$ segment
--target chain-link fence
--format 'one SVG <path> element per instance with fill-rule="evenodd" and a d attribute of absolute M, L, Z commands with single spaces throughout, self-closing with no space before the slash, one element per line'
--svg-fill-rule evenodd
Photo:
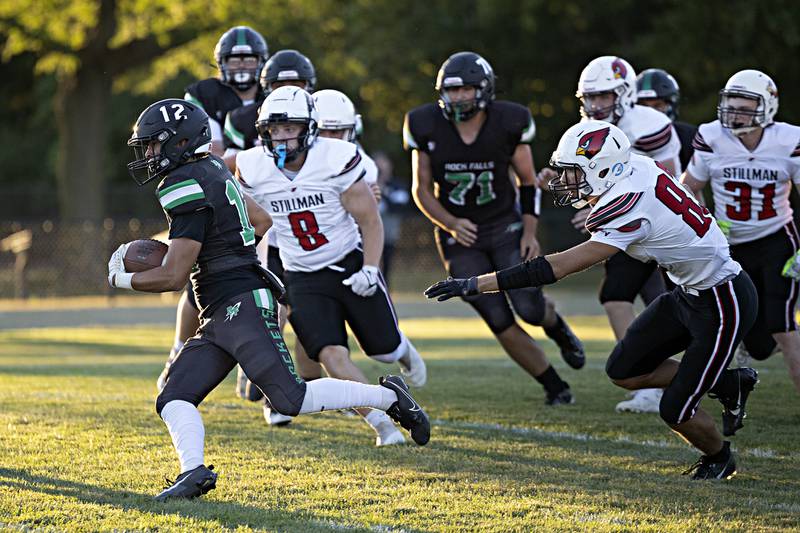
<path fill-rule="evenodd" d="M 99 223 L 88 222 L 71 224 L 45 219 L 24 222 L 14 221 L 0 221 L 0 298 L 46 297 L 112 294 L 106 283 L 108 257 L 120 243 L 142 238 L 148 238 L 166 229 L 164 218 L 142 219 L 108 219 Z M 396 291 L 418 291 L 444 275 L 434 241 L 432 224 L 417 211 L 407 210 L 384 225 L 394 227 L 390 241 L 394 239 L 394 246 L 386 256 L 389 260 L 388 277 L 390 287 Z M 541 223 L 540 241 L 544 250 L 549 251 L 562 248 L 580 240 L 580 235 L 568 226 L 569 210 L 546 210 Z"/>

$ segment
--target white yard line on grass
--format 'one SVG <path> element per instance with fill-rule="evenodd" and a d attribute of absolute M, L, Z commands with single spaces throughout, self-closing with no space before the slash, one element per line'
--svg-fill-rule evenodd
<path fill-rule="evenodd" d="M 665 440 L 636 440 L 626 436 L 611 438 L 597 436 L 584 433 L 578 433 L 559 431 L 550 431 L 537 428 L 506 426 L 499 424 L 493 424 L 470 422 L 464 422 L 436 419 L 431 421 L 433 425 L 458 429 L 473 429 L 519 435 L 524 435 L 554 439 L 564 439 L 585 442 L 599 442 L 632 444 L 641 446 L 666 449 L 680 449 L 685 447 L 676 442 L 669 442 Z M 759 458 L 778 459 L 795 459 L 800 460 L 800 454 L 789 454 L 785 455 L 767 448 L 733 448 L 739 453 Z"/>

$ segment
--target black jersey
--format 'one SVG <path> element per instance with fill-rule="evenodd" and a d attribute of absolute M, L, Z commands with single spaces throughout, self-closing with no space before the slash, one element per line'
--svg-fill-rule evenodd
<path fill-rule="evenodd" d="M 224 126 L 224 144 L 226 149 L 230 148 L 242 150 L 248 149 L 260 144 L 260 142 L 255 125 L 258 118 L 258 114 L 262 99 L 256 102 L 239 107 L 230 111 L 227 115 Z"/>
<path fill-rule="evenodd" d="M 674 121 L 673 125 L 679 138 L 681 146 L 680 155 L 679 154 L 682 169 L 686 170 L 693 154 L 694 150 L 692 146 L 692 141 L 697 131 L 697 126 L 692 125 L 684 122 Z"/>
<path fill-rule="evenodd" d="M 406 116 L 404 128 L 404 144 L 407 149 L 417 149 L 430 156 L 436 196 L 446 210 L 457 217 L 466 218 L 476 223 L 487 223 L 506 215 L 516 209 L 516 189 L 509 176 L 509 167 L 514 151 L 519 144 L 531 142 L 535 133 L 535 125 L 529 110 L 522 105 L 505 101 L 495 101 L 486 109 L 487 117 L 475 141 L 470 146 L 463 142 L 455 127 L 435 104 L 427 104 L 410 111 Z"/>
<path fill-rule="evenodd" d="M 242 101 L 234 89 L 217 78 L 209 78 L 194 83 L 188 86 L 184 98 L 189 101 L 195 103 L 203 108 L 210 118 L 216 121 L 222 126 L 225 122 L 225 118 L 228 112 L 243 105 Z"/>
<path fill-rule="evenodd" d="M 255 231 L 250 222 L 239 184 L 228 170 L 223 161 L 215 156 L 209 156 L 181 166 L 169 174 L 158 186 L 157 195 L 170 226 L 169 239 L 187 237 L 202 243 L 196 266 L 191 275 L 192 284 L 204 316 L 214 311 L 215 305 L 231 296 L 248 290 L 265 287 L 255 248 Z"/>

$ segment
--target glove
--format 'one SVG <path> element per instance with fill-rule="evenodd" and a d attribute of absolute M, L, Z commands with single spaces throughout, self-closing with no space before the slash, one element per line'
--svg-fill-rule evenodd
<path fill-rule="evenodd" d="M 455 279 L 450 277 L 445 280 L 438 282 L 427 289 L 424 294 L 427 298 L 431 299 L 437 297 L 437 301 L 443 301 L 457 296 L 464 297 L 471 296 L 479 294 L 477 283 L 477 277 L 474 276 L 466 279 Z"/>
<path fill-rule="evenodd" d="M 783 276 L 800 282 L 800 251 L 787 260 L 783 268 L 782 273 Z"/>
<path fill-rule="evenodd" d="M 377 290 L 378 286 L 379 270 L 376 266 L 364 265 L 360 270 L 352 275 L 348 278 L 342 281 L 342 285 L 350 286 L 352 291 L 356 294 L 362 297 L 371 297 Z"/>
<path fill-rule="evenodd" d="M 716 222 L 726 239 L 730 237 L 731 222 L 728 221 L 718 220 Z"/>
<path fill-rule="evenodd" d="M 123 260 L 130 243 L 126 243 L 119 246 L 112 255 L 108 263 L 108 277 L 109 285 L 113 288 L 119 288 L 132 289 L 131 282 L 133 273 L 127 273 L 124 268 L 124 264 Z"/>

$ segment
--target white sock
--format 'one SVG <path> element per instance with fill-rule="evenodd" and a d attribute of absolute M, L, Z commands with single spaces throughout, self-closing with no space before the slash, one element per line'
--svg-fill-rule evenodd
<path fill-rule="evenodd" d="M 364 418 L 365 422 L 374 430 L 378 433 L 380 433 L 381 426 L 386 427 L 387 423 L 393 426 L 394 428 L 394 424 L 385 412 L 372 409 Z"/>
<path fill-rule="evenodd" d="M 395 392 L 385 387 L 378 385 L 369 385 L 353 381 L 330 378 L 321 378 L 306 383 L 306 393 L 299 414 L 315 413 L 327 410 L 332 410 L 367 407 L 384 411 L 397 401 L 397 396 Z"/>
<path fill-rule="evenodd" d="M 172 438 L 173 444 L 178 455 L 182 473 L 204 464 L 204 427 L 200 413 L 194 405 L 182 400 L 172 400 L 165 405 L 161 412 L 161 417 L 165 423 Z"/>

